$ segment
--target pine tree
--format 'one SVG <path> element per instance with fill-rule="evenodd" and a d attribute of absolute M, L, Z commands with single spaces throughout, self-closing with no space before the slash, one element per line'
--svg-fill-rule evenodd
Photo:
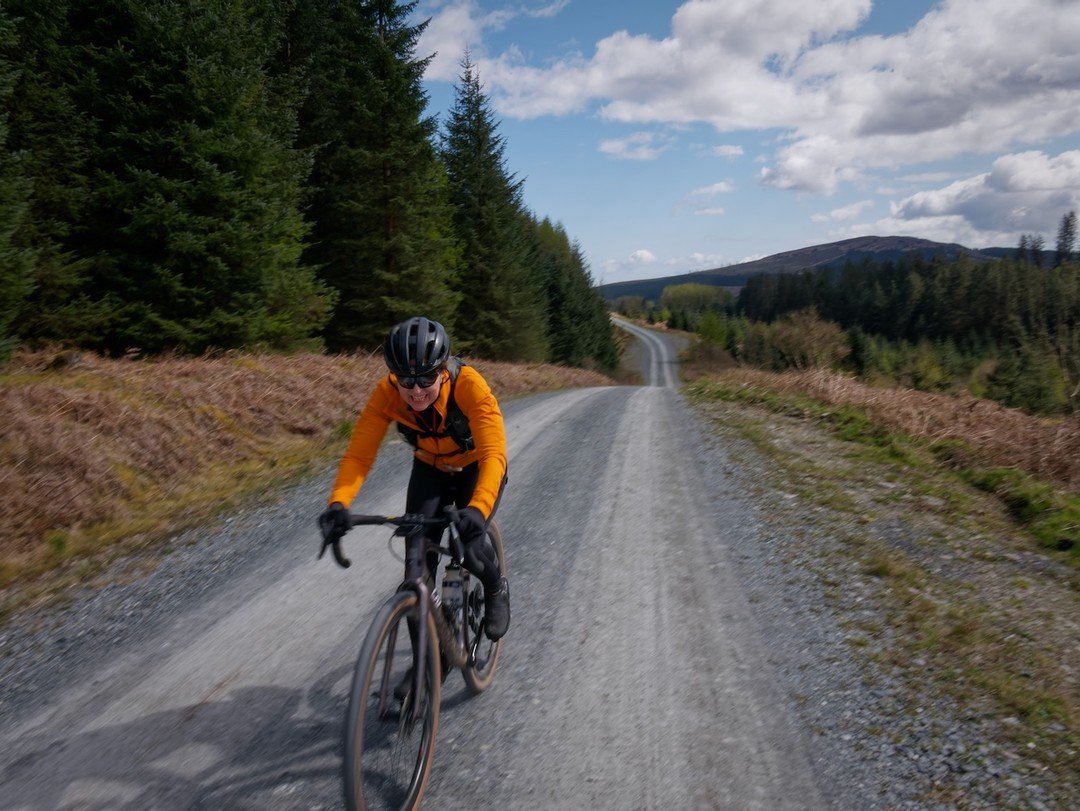
<path fill-rule="evenodd" d="M 33 289 L 33 252 L 19 242 L 19 236 L 26 225 L 30 185 L 25 177 L 20 174 L 20 156 L 7 150 L 8 135 L 7 114 L 17 73 L 8 56 L 15 41 L 14 26 L 4 11 L 0 7 L 0 363 L 9 357 L 16 340 L 13 325 Z"/>
<path fill-rule="evenodd" d="M 1035 267 L 1041 269 L 1043 266 L 1043 254 L 1045 247 L 1045 238 L 1040 234 L 1034 234 L 1029 236 L 1029 251 L 1031 256 L 1031 260 Z"/>
<path fill-rule="evenodd" d="M 421 79 L 430 58 L 415 58 L 416 44 L 426 25 L 408 24 L 416 2 L 310 0 L 299 5 L 291 23 L 290 42 L 292 55 L 307 71 L 307 99 L 301 111 L 301 143 L 315 151 L 308 214 L 315 228 L 305 259 L 319 267 L 322 278 L 341 295 L 326 334 L 328 346 L 337 350 L 376 346 L 391 324 L 420 313 L 440 321 L 452 332 L 457 297 L 453 290 L 457 260 L 445 174 L 434 143 L 437 127 L 434 117 L 424 115 L 428 100 Z"/>
<path fill-rule="evenodd" d="M 1077 237 L 1077 219 L 1075 211 L 1071 211 L 1062 217 L 1057 239 L 1055 267 L 1073 260 Z"/>
<path fill-rule="evenodd" d="M 85 74 L 77 55 L 78 44 L 72 41 L 68 19 L 72 4 L 69 0 L 6 0 L 4 7 L 14 24 L 14 36 L 1 46 L 9 64 L 18 69 L 10 97 L 6 101 L 9 152 L 19 156 L 20 171 L 31 185 L 17 240 L 32 252 L 31 289 L 23 307 L 16 312 L 13 329 L 22 339 L 67 339 L 81 330 L 91 333 L 108 308 L 90 299 L 84 291 L 86 262 L 72 252 L 67 244 L 72 225 L 81 218 L 93 182 L 88 162 L 95 134 L 102 124 L 79 111 L 71 96 L 74 82 Z"/>
<path fill-rule="evenodd" d="M 1022 233 L 1019 239 L 1016 255 L 1017 261 L 1022 264 L 1026 263 L 1030 261 L 1030 236 L 1026 233 Z"/>
<path fill-rule="evenodd" d="M 117 352 L 133 347 L 151 351 L 175 347 L 190 351 L 262 344 L 283 349 L 303 344 L 323 322 L 329 297 L 299 260 L 306 229 L 298 204 L 306 163 L 290 146 L 295 134 L 294 102 L 269 76 L 265 65 L 278 45 L 267 15 L 256 15 L 227 0 L 196 0 L 182 5 L 168 0 L 87 0 L 67 6 L 58 2 L 30 18 L 29 34 L 43 35 L 23 99 L 22 129 L 35 171 L 36 217 L 51 225 L 40 236 L 46 261 L 37 277 L 40 319 L 30 327 L 38 334 Z M 52 113 L 71 133 L 53 134 Z M 59 159 L 69 169 L 59 174 L 46 164 Z"/>
<path fill-rule="evenodd" d="M 473 64 L 466 54 L 442 144 L 442 155 L 448 174 L 455 229 L 462 243 L 461 303 L 458 310 L 457 333 L 469 352 L 487 358 L 513 360 L 543 360 L 546 354 L 544 298 L 537 273 L 529 275 L 528 256 L 533 225 L 522 204 L 522 183 L 507 171 L 504 158 L 505 144 Z"/>
<path fill-rule="evenodd" d="M 535 225 L 536 247 L 529 265 L 545 280 L 549 358 L 552 362 L 575 366 L 594 365 L 611 371 L 617 363 L 617 353 L 604 299 L 594 288 L 580 248 L 571 243 L 564 228 L 546 218 Z"/>

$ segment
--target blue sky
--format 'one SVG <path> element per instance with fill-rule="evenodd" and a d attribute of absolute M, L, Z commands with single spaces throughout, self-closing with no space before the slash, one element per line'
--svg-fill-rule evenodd
<path fill-rule="evenodd" d="M 637 0 L 419 0 L 417 19 L 431 19 L 416 55 L 436 54 L 425 78 L 432 112 L 444 119 L 467 47 L 500 121 L 509 170 L 524 180 L 525 205 L 537 215 L 559 221 L 582 246 L 597 283 L 662 276 L 732 264 L 796 248 L 870 234 L 900 234 L 977 247 L 1015 245 L 1021 233 L 1041 233 L 1052 249 L 1062 215 L 1080 208 L 1080 0 Z"/>

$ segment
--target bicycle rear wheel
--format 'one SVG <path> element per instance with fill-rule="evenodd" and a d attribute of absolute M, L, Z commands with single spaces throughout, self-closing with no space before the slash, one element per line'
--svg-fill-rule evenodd
<path fill-rule="evenodd" d="M 344 764 L 345 805 L 349 809 L 414 809 L 418 807 L 429 777 L 438 725 L 441 681 L 438 644 L 432 616 L 426 616 L 428 648 L 419 697 L 414 694 L 406 674 L 414 665 L 409 623 L 417 620 L 418 596 L 402 590 L 383 604 L 369 630 L 356 663 L 346 722 Z M 410 689 L 396 689 L 400 683 Z"/>
<path fill-rule="evenodd" d="M 484 635 L 482 627 L 485 610 L 484 588 L 476 577 L 469 577 L 469 593 L 463 595 L 464 607 L 464 625 L 466 648 L 469 653 L 468 661 L 462 669 L 463 678 L 469 690 L 474 693 L 484 692 L 492 682 L 502 646 L 503 639 L 493 642 Z M 487 534 L 497 556 L 503 576 L 507 574 L 506 562 L 502 537 L 496 522 L 492 520 L 488 525 Z"/>

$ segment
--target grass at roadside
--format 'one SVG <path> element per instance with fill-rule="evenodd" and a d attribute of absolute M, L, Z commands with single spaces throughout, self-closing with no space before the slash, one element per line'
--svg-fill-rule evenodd
<path fill-rule="evenodd" d="M 926 696 L 947 695 L 961 718 L 980 727 L 994 752 L 966 752 L 964 758 L 1004 757 L 1033 779 L 1051 785 L 1055 797 L 1076 799 L 1075 766 L 1080 748 L 1080 580 L 1076 542 L 1077 499 L 1072 478 L 1047 476 L 1055 466 L 1039 459 L 1046 448 L 1034 448 L 1028 458 L 1037 472 L 1001 463 L 1022 456 L 1021 449 L 1000 450 L 1011 440 L 996 433 L 990 411 L 970 436 L 948 421 L 949 410 L 908 391 L 894 393 L 906 403 L 889 405 L 889 391 L 859 391 L 850 381 L 825 379 L 820 375 L 786 375 L 732 370 L 695 379 L 686 389 L 693 402 L 713 419 L 718 431 L 741 437 L 769 459 L 774 492 L 767 520 L 808 541 L 802 562 L 817 571 L 833 605 L 844 608 L 850 645 L 868 663 L 868 671 L 898 676 L 909 690 L 911 708 L 923 706 Z M 1026 437 L 1043 430 L 1070 437 L 1068 427 L 1041 421 L 1026 428 Z M 912 431 L 904 410 L 917 414 L 933 431 Z M 948 803 L 963 802 L 956 784 L 939 798 Z M 789 509 L 784 492 L 813 510 Z"/>
<path fill-rule="evenodd" d="M 229 354 L 210 358 L 167 357 L 148 360 L 114 360 L 86 353 L 52 352 L 21 353 L 0 372 L 0 474 L 5 496 L 0 505 L 0 616 L 12 606 L 85 576 L 117 555 L 146 546 L 185 527 L 195 525 L 258 494 L 334 464 L 368 391 L 385 371 L 381 356 Z M 540 364 L 527 365 L 474 361 L 501 400 L 536 391 L 612 383 L 599 373 Z"/>
<path fill-rule="evenodd" d="M 839 438 L 859 442 L 876 450 L 879 457 L 919 466 L 935 462 L 974 486 L 997 497 L 1039 545 L 1073 567 L 1080 568 L 1080 423 L 1076 419 L 1052 421 L 1033 417 L 980 400 L 958 401 L 953 398 L 904 390 L 875 389 L 831 373 L 815 372 L 785 375 L 739 369 L 717 377 L 699 379 L 690 386 L 691 396 L 725 399 L 754 404 L 778 413 L 810 418 L 828 425 Z M 1019 424 L 1025 428 L 1019 436 L 1007 432 Z M 1048 454 L 1048 446 L 1065 457 Z"/>

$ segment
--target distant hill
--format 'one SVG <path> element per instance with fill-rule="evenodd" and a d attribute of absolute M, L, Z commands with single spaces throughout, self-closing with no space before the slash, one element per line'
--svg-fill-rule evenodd
<path fill-rule="evenodd" d="M 737 289 L 743 287 L 749 277 L 762 273 L 790 273 L 808 269 L 840 266 L 849 261 L 858 262 L 868 258 L 877 262 L 897 260 L 906 255 L 917 254 L 925 257 L 942 256 L 952 259 L 965 254 L 978 259 L 989 261 L 1014 254 L 1016 250 L 1005 248 L 971 249 L 958 244 L 946 244 L 918 238 L 894 236 L 866 236 L 780 253 L 761 259 L 729 266 L 652 279 L 610 283 L 598 288 L 608 301 L 626 295 L 642 296 L 657 301 L 664 287 L 675 284 L 694 283 L 714 285 Z"/>

